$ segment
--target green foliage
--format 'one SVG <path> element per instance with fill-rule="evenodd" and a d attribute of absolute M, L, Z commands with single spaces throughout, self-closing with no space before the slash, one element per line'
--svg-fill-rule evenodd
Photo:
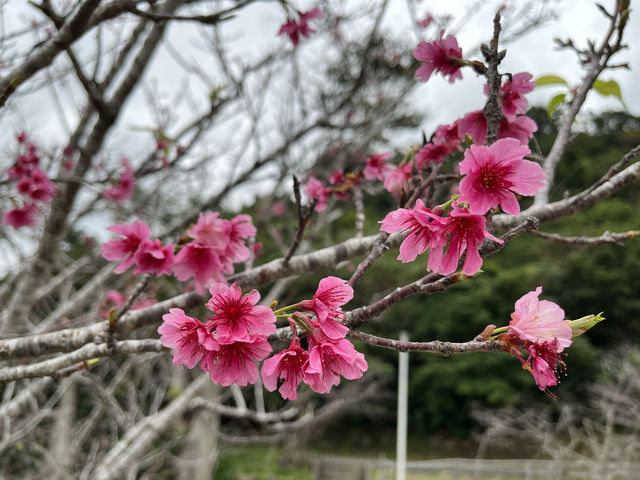
<path fill-rule="evenodd" d="M 604 80 L 596 79 L 593 84 L 593 89 L 598 93 L 603 96 L 614 96 L 619 99 L 622 105 L 626 108 L 626 106 L 622 98 L 621 90 L 618 84 L 615 80 Z"/>
<path fill-rule="evenodd" d="M 551 85 L 556 85 L 560 84 L 564 85 L 568 85 L 567 81 L 561 77 L 556 75 L 544 75 L 535 79 L 536 88 L 539 87 Z"/>
<path fill-rule="evenodd" d="M 252 446 L 235 449 L 226 449 L 222 451 L 219 458 L 218 465 L 214 478 L 216 480 L 312 480 L 313 476 L 310 467 L 290 466 L 282 464 L 283 451 L 279 448 L 260 446 Z"/>

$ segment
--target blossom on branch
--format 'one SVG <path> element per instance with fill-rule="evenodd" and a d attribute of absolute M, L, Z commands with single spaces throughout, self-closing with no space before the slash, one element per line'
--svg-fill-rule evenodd
<path fill-rule="evenodd" d="M 110 260 L 120 260 L 124 259 L 124 261 L 114 269 L 114 273 L 121 273 L 128 269 L 135 261 L 134 257 L 139 248 L 142 243 L 150 238 L 151 232 L 147 224 L 136 220 L 130 224 L 114 224 L 107 229 L 125 237 L 121 239 L 116 239 L 106 242 L 102 246 L 102 254 L 105 259 Z"/>
<path fill-rule="evenodd" d="M 272 348 L 266 338 L 259 335 L 248 337 L 245 341 L 235 341 L 228 343 L 220 342 L 219 349 L 206 352 L 201 365 L 201 369 L 209 374 L 212 381 L 223 386 L 229 386 L 234 383 L 241 386 L 245 386 L 256 382 L 258 378 L 258 368 L 255 362 L 265 359 L 272 350 Z"/>
<path fill-rule="evenodd" d="M 299 19 L 296 23 L 295 19 L 288 18 L 286 23 L 282 25 L 277 35 L 287 35 L 295 47 L 299 44 L 300 36 L 308 37 L 316 31 L 309 26 L 309 22 L 310 20 L 323 18 L 323 13 L 318 7 L 306 12 L 299 12 Z"/>
<path fill-rule="evenodd" d="M 174 261 L 174 245 L 169 245 L 163 246 L 159 239 L 152 240 L 146 239 L 140 245 L 134 256 L 136 267 L 133 272 L 134 274 L 143 273 L 153 273 L 157 276 L 164 274 L 171 275 L 172 268 Z"/>
<path fill-rule="evenodd" d="M 241 341 L 245 342 L 255 335 L 267 336 L 275 332 L 275 326 L 276 318 L 271 307 L 260 305 L 256 305 L 260 298 L 258 291 L 254 290 L 243 296 L 240 288 L 236 282 L 229 286 L 223 285 L 215 285 L 209 290 L 212 296 L 206 305 L 208 309 L 214 312 L 215 316 L 211 318 L 207 325 L 210 330 L 215 330 L 218 341 L 228 343 L 235 341 Z"/>
<path fill-rule="evenodd" d="M 297 397 L 297 389 L 304 377 L 311 378 L 305 372 L 305 368 L 308 363 L 309 356 L 306 350 L 300 348 L 300 342 L 298 337 L 293 337 L 288 348 L 269 358 L 264 361 L 261 371 L 261 377 L 264 385 L 267 390 L 272 392 L 276 390 L 277 386 L 278 380 L 283 380 L 282 384 L 279 389 L 279 391 L 285 400 L 295 400 Z"/>
<path fill-rule="evenodd" d="M 558 352 L 562 351 L 572 343 L 572 329 L 564 318 L 565 312 L 556 304 L 546 300 L 538 300 L 543 288 L 539 286 L 536 290 L 528 293 L 519 299 L 515 304 L 515 310 L 511 315 L 509 330 L 512 335 L 524 342 L 543 343 L 557 341 Z"/>
<path fill-rule="evenodd" d="M 122 159 L 122 165 L 124 169 L 123 173 L 121 174 L 117 183 L 113 186 L 108 188 L 103 192 L 103 196 L 107 199 L 117 202 L 122 202 L 130 198 L 131 195 L 135 186 L 135 180 L 134 171 L 128 159 L 126 157 Z"/>
<path fill-rule="evenodd" d="M 520 144 L 517 140 L 509 138 L 498 140 L 490 146 L 473 145 L 465 152 L 464 159 L 459 165 L 461 174 L 465 175 L 460 184 L 461 200 L 468 202 L 471 212 L 475 214 L 484 214 L 489 210 L 500 205 L 504 212 L 516 215 L 521 211 L 515 193 L 527 196 L 534 195 L 544 187 L 546 175 L 540 165 L 532 161 L 524 160 L 524 156 L 530 153 L 529 148 Z"/>
<path fill-rule="evenodd" d="M 313 390 L 319 393 L 328 393 L 332 387 L 340 383 L 340 375 L 349 380 L 360 378 L 367 369 L 368 365 L 362 353 L 356 351 L 352 343 L 345 339 L 331 339 L 319 329 L 313 327 L 308 336 L 310 350 L 308 364 L 305 372 L 310 375 L 305 380 Z"/>
<path fill-rule="evenodd" d="M 160 340 L 165 347 L 174 349 L 174 356 L 173 361 L 174 365 L 178 365 L 182 364 L 188 368 L 193 368 L 203 357 L 207 352 L 219 350 L 219 345 L 213 336 L 201 322 L 194 318 L 187 316 L 183 310 L 176 308 L 171 308 L 168 313 L 163 315 L 163 322 L 159 327 L 157 331 L 161 336 Z"/>
<path fill-rule="evenodd" d="M 449 245 L 443 257 L 439 272 L 443 275 L 448 275 L 456 271 L 460 257 L 466 252 L 466 255 L 462 270 L 465 275 L 471 276 L 478 272 L 483 264 L 478 249 L 485 239 L 491 239 L 499 243 L 503 243 L 503 241 L 489 233 L 486 229 L 486 220 L 484 216 L 470 213 L 467 209 L 455 203 L 444 229 L 444 233 L 449 236 Z"/>
<path fill-rule="evenodd" d="M 564 311 L 555 303 L 538 298 L 542 291 L 542 287 L 537 287 L 535 291 L 528 292 L 516 302 L 508 328 L 508 333 L 500 337 L 507 350 L 520 360 L 524 368 L 530 372 L 541 390 L 557 384 L 557 376 L 556 372 L 559 366 L 564 365 L 561 359 L 561 352 L 571 345 L 573 332 L 568 320 L 564 320 Z M 523 358 L 523 350 L 528 354 L 527 358 Z"/>
<path fill-rule="evenodd" d="M 392 167 L 386 163 L 392 154 L 388 152 L 383 154 L 373 154 L 369 157 L 366 158 L 366 165 L 363 170 L 363 175 L 365 179 L 371 180 L 375 179 L 383 181 L 386 173 Z"/>
<path fill-rule="evenodd" d="M 3 222 L 7 225 L 17 229 L 27 226 L 34 226 L 37 222 L 36 214 L 38 213 L 38 209 L 35 203 L 28 203 L 21 207 L 17 207 L 3 213 Z"/>
<path fill-rule="evenodd" d="M 462 79 L 461 69 L 460 68 L 464 63 L 462 56 L 462 51 L 457 42 L 456 38 L 450 34 L 444 39 L 444 30 L 441 30 L 439 39 L 431 43 L 422 41 L 418 45 L 413 54 L 416 59 L 424 64 L 416 70 L 415 76 L 420 77 L 421 81 L 426 82 L 434 71 L 440 72 L 444 77 L 448 76 L 451 84 L 457 79 Z"/>
<path fill-rule="evenodd" d="M 298 304 L 301 308 L 313 311 L 324 334 L 331 338 L 335 339 L 344 338 L 349 328 L 337 322 L 343 321 L 344 315 L 341 307 L 350 301 L 353 297 L 353 289 L 345 280 L 332 276 L 330 276 L 322 279 L 319 283 L 318 289 L 311 300 L 304 300 Z"/>
<path fill-rule="evenodd" d="M 401 231 L 408 233 L 400 246 L 398 259 L 405 263 L 414 261 L 420 254 L 431 248 L 427 269 L 434 272 L 439 270 L 443 249 L 447 243 L 447 238 L 445 232 L 445 227 L 447 220 L 425 206 L 421 199 L 417 199 L 415 208 L 411 209 L 401 208 L 389 213 L 381 222 L 381 230 L 390 233 Z"/>

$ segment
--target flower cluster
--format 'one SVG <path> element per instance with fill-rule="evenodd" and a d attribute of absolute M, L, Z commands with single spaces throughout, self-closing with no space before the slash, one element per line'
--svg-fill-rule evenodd
<path fill-rule="evenodd" d="M 299 20 L 297 21 L 291 18 L 288 18 L 286 23 L 282 25 L 277 35 L 287 35 L 295 47 L 299 44 L 300 36 L 308 37 L 316 31 L 309 26 L 309 21 L 322 18 L 323 14 L 319 8 L 315 8 L 306 12 L 298 12 Z"/>
<path fill-rule="evenodd" d="M 193 278 L 197 292 L 202 292 L 213 283 L 224 282 L 224 274 L 232 274 L 234 270 L 233 264 L 249 259 L 251 252 L 246 244 L 247 239 L 255 235 L 256 231 L 249 215 L 239 215 L 230 220 L 219 218 L 219 212 L 210 212 L 205 214 L 201 213 L 198 222 L 191 229 L 188 235 L 192 240 L 182 246 L 176 255 L 174 245 L 163 245 L 159 239 L 151 240 L 151 231 L 145 223 L 136 220 L 130 224 L 114 224 L 108 229 L 124 237 L 104 243 L 102 247 L 103 257 L 108 260 L 123 261 L 114 271 L 120 274 L 135 264 L 134 273 L 174 274 L 178 280 L 184 281 Z"/>
<path fill-rule="evenodd" d="M 526 294 L 515 303 L 515 310 L 511 315 L 511 320 L 506 334 L 501 336 L 501 340 L 507 349 L 522 362 L 523 368 L 527 369 L 533 376 L 540 390 L 557 384 L 557 369 L 564 364 L 561 359 L 561 352 L 572 344 L 572 329 L 568 321 L 564 319 L 564 311 L 555 303 L 545 300 L 538 300 L 539 295 L 542 291 L 542 287 L 537 287 L 535 291 Z M 523 356 L 524 350 L 527 354 L 526 360 Z"/>
<path fill-rule="evenodd" d="M 438 207 L 433 210 L 426 208 L 421 200 L 417 200 L 416 205 L 413 209 L 407 209 L 401 208 L 389 213 L 381 222 L 381 230 L 390 233 L 398 231 L 407 232 L 407 236 L 401 244 L 398 259 L 405 263 L 414 261 L 418 255 L 430 249 L 427 269 L 447 276 L 456 270 L 460 258 L 466 251 L 466 255 L 462 270 L 465 275 L 473 275 L 482 267 L 482 261 L 478 249 L 485 239 L 491 239 L 502 244 L 502 241 L 489 233 L 486 229 L 486 218 L 482 215 L 474 214 L 458 203 L 454 203 L 449 217 L 442 217 L 443 209 Z M 449 244 L 445 254 L 443 248 Z"/>
<path fill-rule="evenodd" d="M 296 399 L 298 386 L 303 382 L 319 393 L 328 393 L 334 385 L 339 385 L 341 375 L 348 379 L 360 378 L 368 366 L 362 354 L 356 351 L 352 344 L 344 338 L 348 330 L 342 323 L 344 314 L 340 308 L 353 297 L 353 289 L 340 279 L 333 276 L 322 279 L 314 298 L 275 311 L 279 312 L 295 309 L 313 312 L 314 316 L 298 311 L 289 316 L 292 326 L 299 324 L 307 331 L 308 349 L 303 349 L 295 327 L 290 347 L 265 360 L 272 350 L 267 337 L 275 331 L 276 314 L 269 307 L 257 305 L 261 295 L 254 290 L 243 296 L 240 287 L 235 283 L 230 286 L 217 285 L 210 288 L 211 298 L 205 306 L 215 314 L 205 323 L 188 316 L 180 309 L 173 309 L 163 316 L 163 323 L 158 329 L 162 344 L 174 350 L 174 364 L 192 368 L 201 360 L 201 369 L 209 374 L 212 381 L 225 386 L 233 384 L 244 385 L 257 382 L 258 368 L 256 362 L 264 360 L 261 377 L 267 390 L 274 391 L 281 379 L 280 394 L 286 399 Z"/>
<path fill-rule="evenodd" d="M 116 184 L 106 189 L 103 193 L 103 195 L 106 199 L 117 202 L 123 202 L 130 198 L 131 195 L 135 186 L 135 180 L 134 171 L 129 161 L 126 157 L 122 159 L 123 170 Z"/>
<path fill-rule="evenodd" d="M 205 306 L 215 314 L 204 324 L 196 318 L 188 317 L 183 310 L 175 308 L 163 316 L 163 323 L 158 329 L 162 344 L 167 347 L 174 349 L 174 365 L 182 364 L 188 368 L 192 368 L 201 360 L 201 370 L 208 373 L 213 382 L 225 386 L 235 383 L 243 386 L 257 381 L 258 369 L 255 362 L 264 359 L 273 350 L 267 341 L 268 335 L 275 332 L 275 315 L 269 307 L 256 305 L 260 298 L 259 292 L 254 290 L 243 296 L 240 287 L 235 283 L 230 286 L 222 285 L 213 286 L 210 290 L 212 297 Z"/>
<path fill-rule="evenodd" d="M 6 172 L 9 179 L 16 181 L 15 187 L 17 192 L 23 197 L 22 206 L 11 209 L 3 214 L 4 223 L 16 229 L 27 226 L 33 226 L 37 221 L 37 215 L 40 203 L 50 203 L 57 191 L 56 187 L 49 179 L 45 171 L 39 167 L 41 158 L 34 143 L 27 140 L 25 132 L 21 132 L 16 137 L 18 142 L 24 149 L 23 153 L 18 155 L 15 162 Z"/>

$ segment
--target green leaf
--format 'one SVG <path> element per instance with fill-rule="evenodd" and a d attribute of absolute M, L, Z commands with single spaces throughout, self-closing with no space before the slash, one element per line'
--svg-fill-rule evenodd
<path fill-rule="evenodd" d="M 561 104 L 565 102 L 566 94 L 562 93 L 561 94 L 555 95 L 551 100 L 548 106 L 547 107 L 547 112 L 549 117 L 551 117 L 556 108 Z"/>
<path fill-rule="evenodd" d="M 535 79 L 536 88 L 548 85 L 553 85 L 557 84 L 568 85 L 567 81 L 560 77 L 556 75 L 544 75 Z"/>
<path fill-rule="evenodd" d="M 621 90 L 618 84 L 615 80 L 595 80 L 593 84 L 593 89 L 603 96 L 613 96 L 617 97 L 625 108 L 627 108 L 622 98 Z"/>

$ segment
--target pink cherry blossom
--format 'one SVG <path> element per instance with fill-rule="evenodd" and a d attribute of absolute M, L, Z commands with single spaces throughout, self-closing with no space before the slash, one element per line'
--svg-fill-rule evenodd
<path fill-rule="evenodd" d="M 572 329 L 564 318 L 564 311 L 555 303 L 545 300 L 538 300 L 539 295 L 542 291 L 542 287 L 537 287 L 535 291 L 527 293 L 515 303 L 515 310 L 511 315 L 511 320 L 509 326 L 509 332 L 515 337 L 523 342 L 546 343 L 557 341 L 557 353 L 561 352 L 572 343 Z"/>
<path fill-rule="evenodd" d="M 511 81 L 507 80 L 500 88 L 499 94 L 501 99 L 503 115 L 511 122 L 515 121 L 516 115 L 525 113 L 528 105 L 528 101 L 523 95 L 530 92 L 535 88 L 535 82 L 532 80 L 533 76 L 527 72 L 524 72 L 513 75 Z"/>
<path fill-rule="evenodd" d="M 431 251 L 427 269 L 433 271 L 438 271 L 442 257 L 442 252 L 447 243 L 447 238 L 445 232 L 445 226 L 448 221 L 424 206 L 423 200 L 417 199 L 415 208 L 411 209 L 401 208 L 389 213 L 381 223 L 381 230 L 390 233 L 401 231 L 409 233 L 401 244 L 398 259 L 405 263 L 413 261 L 429 247 Z"/>
<path fill-rule="evenodd" d="M 309 197 L 311 199 L 317 199 L 315 207 L 315 210 L 320 212 L 326 209 L 327 203 L 329 196 L 331 190 L 324 187 L 320 181 L 318 181 L 313 175 L 309 177 L 307 184 L 305 188 L 305 192 Z"/>
<path fill-rule="evenodd" d="M 339 385 L 341 375 L 349 380 L 360 378 L 367 369 L 368 365 L 362 353 L 356 351 L 352 343 L 345 339 L 331 339 L 318 329 L 313 328 L 308 337 L 310 350 L 308 362 L 305 371 L 306 375 L 305 380 L 313 390 L 319 393 L 328 393 L 334 385 Z"/>
<path fill-rule="evenodd" d="M 449 76 L 449 82 L 453 83 L 457 79 L 462 79 L 461 66 L 464 62 L 462 58 L 462 51 L 457 42 L 456 38 L 450 34 L 444 39 L 444 30 L 441 30 L 439 39 L 431 43 L 427 42 L 420 42 L 413 53 L 414 57 L 424 64 L 416 71 L 416 75 L 425 83 L 434 71 L 440 72 L 444 77 Z"/>
<path fill-rule="evenodd" d="M 175 257 L 173 267 L 174 274 L 178 280 L 183 281 L 193 277 L 194 279 L 196 291 L 201 294 L 213 282 L 223 282 L 222 266 L 217 252 L 214 247 L 203 245 L 197 242 L 192 242 L 182 247 Z"/>
<path fill-rule="evenodd" d="M 374 180 L 372 179 L 384 180 L 386 172 L 391 168 L 386 162 L 392 154 L 388 152 L 381 154 L 372 154 L 370 157 L 366 158 L 366 165 L 363 170 L 364 179 Z"/>
<path fill-rule="evenodd" d="M 211 298 L 206 305 L 208 309 L 215 313 L 207 325 L 210 330 L 215 328 L 217 341 L 227 344 L 236 341 L 246 342 L 257 335 L 267 336 L 275 332 L 276 316 L 268 306 L 256 305 L 260 298 L 258 291 L 254 290 L 243 296 L 240 287 L 236 282 L 229 286 L 223 285 L 216 285 L 210 289 Z"/>
<path fill-rule="evenodd" d="M 234 263 L 245 261 L 250 257 L 250 251 L 246 244 L 247 239 L 256 235 L 256 228 L 251 222 L 251 216 L 246 214 L 242 214 L 224 222 L 224 229 L 228 240 L 222 260 L 228 259 Z M 233 273 L 233 269 L 231 266 L 231 271 L 226 273 Z"/>
<path fill-rule="evenodd" d="M 440 163 L 445 157 L 453 152 L 456 148 L 451 148 L 451 145 L 434 139 L 434 141 L 428 143 L 419 149 L 416 155 L 416 169 L 421 170 L 431 163 Z"/>
<path fill-rule="evenodd" d="M 3 213 L 3 222 L 7 225 L 17 229 L 28 226 L 34 226 L 37 222 L 38 207 L 33 203 L 29 203 L 21 207 L 15 208 Z"/>
<path fill-rule="evenodd" d="M 457 268 L 460 257 L 466 250 L 466 257 L 463 266 L 462 272 L 466 275 L 473 275 L 482 267 L 482 261 L 478 249 L 485 239 L 491 239 L 499 243 L 504 242 L 490 234 L 486 229 L 486 220 L 484 216 L 470 213 L 466 208 L 461 208 L 458 204 L 454 204 L 454 207 L 450 214 L 448 221 L 445 227 L 445 233 L 450 236 L 450 243 L 448 248 L 442 259 L 442 263 L 439 272 L 443 275 L 448 275 L 454 272 Z"/>
<path fill-rule="evenodd" d="M 141 243 L 134 256 L 136 267 L 133 272 L 134 274 L 143 273 L 153 273 L 157 276 L 164 274 L 170 275 L 174 261 L 174 245 L 169 245 L 163 246 L 159 239 L 151 240 L 145 238 Z"/>
<path fill-rule="evenodd" d="M 386 190 L 395 195 L 399 195 L 403 191 L 408 192 L 409 182 L 413 175 L 413 163 L 409 162 L 398 166 L 398 167 L 389 169 L 385 173 L 385 177 L 383 186 Z"/>
<path fill-rule="evenodd" d="M 174 354 L 173 363 L 176 365 L 182 364 L 188 368 L 193 368 L 202 358 L 206 353 L 219 350 L 219 346 L 212 334 L 206 329 L 205 325 L 198 321 L 197 319 L 186 316 L 183 310 L 176 308 L 171 308 L 168 313 L 163 315 L 163 322 L 157 330 L 161 337 L 161 343 L 166 347 L 174 349 Z"/>
<path fill-rule="evenodd" d="M 529 143 L 529 139 L 533 137 L 533 133 L 537 130 L 537 126 L 534 120 L 527 116 L 523 115 L 518 115 L 513 122 L 508 121 L 506 117 L 503 118 L 498 129 L 498 138 L 516 138 L 521 144 L 526 145 Z"/>
<path fill-rule="evenodd" d="M 121 293 L 115 290 L 111 290 L 109 291 L 108 291 L 105 297 L 105 301 L 114 305 L 117 307 L 124 305 L 126 301 L 126 297 Z"/>
<path fill-rule="evenodd" d="M 519 115 L 513 121 L 509 121 L 506 117 L 503 117 L 499 126 L 497 134 L 497 139 L 508 138 L 516 138 L 522 145 L 527 145 L 537 128 L 535 121 L 524 115 Z M 476 144 L 483 145 L 485 142 L 487 130 L 487 123 L 482 110 L 476 110 L 465 115 L 460 121 L 458 132 L 461 140 L 464 140 L 465 135 L 469 135 Z"/>
<path fill-rule="evenodd" d="M 114 273 L 121 273 L 128 269 L 134 262 L 134 256 L 142 243 L 150 238 L 151 234 L 150 230 L 147 224 L 137 220 L 129 224 L 114 224 L 107 229 L 125 237 L 121 239 L 116 239 L 106 242 L 102 246 L 102 256 L 108 260 L 119 260 L 124 259 L 124 261 L 114 269 Z"/>
<path fill-rule="evenodd" d="M 464 141 L 467 134 L 471 137 L 475 143 L 481 145 L 485 143 L 487 131 L 487 123 L 482 110 L 476 110 L 466 114 L 465 116 L 460 119 L 458 130 L 460 140 Z"/>
<path fill-rule="evenodd" d="M 188 235 L 202 245 L 213 246 L 220 250 L 224 249 L 229 242 L 228 231 L 224 220 L 219 217 L 219 212 L 209 212 L 204 214 L 200 212 L 198 222 L 192 228 Z"/>
<path fill-rule="evenodd" d="M 299 306 L 304 309 L 313 311 L 324 334 L 334 339 L 344 338 L 349 329 L 336 321 L 344 319 L 344 314 L 341 307 L 350 301 L 353 297 L 353 288 L 344 280 L 333 276 L 329 276 L 321 280 L 312 300 L 305 300 L 299 303 Z"/>
<path fill-rule="evenodd" d="M 526 364 L 533 376 L 536 383 L 540 390 L 544 390 L 551 386 L 557 385 L 557 370 L 559 365 L 563 364 L 559 353 L 558 340 L 554 339 L 552 342 L 534 343 L 527 345 L 527 350 L 529 354 Z"/>
<path fill-rule="evenodd" d="M 117 184 L 106 189 L 103 193 L 103 195 L 106 199 L 118 202 L 122 202 L 130 198 L 136 183 L 135 180 L 134 171 L 128 159 L 123 157 L 122 164 L 124 171 L 120 176 Z"/>
<path fill-rule="evenodd" d="M 277 35 L 287 35 L 295 47 L 299 44 L 300 36 L 308 37 L 316 31 L 309 26 L 308 22 L 314 19 L 318 19 L 324 17 L 322 12 L 318 7 L 306 12 L 299 12 L 299 21 L 297 22 L 292 19 L 288 19 L 286 23 L 282 25 Z"/>
<path fill-rule="evenodd" d="M 17 191 L 21 194 L 28 196 L 33 200 L 49 203 L 55 195 L 57 190 L 54 184 L 50 181 L 45 172 L 36 166 L 29 170 L 19 181 L 16 186 Z"/>
<path fill-rule="evenodd" d="M 534 195 L 544 186 L 546 176 L 541 166 L 534 162 L 523 159 L 524 155 L 531 153 L 528 147 L 521 145 L 519 141 L 511 138 L 498 140 L 490 146 L 472 145 L 465 153 L 463 161 L 459 165 L 460 173 L 466 176 L 460 181 L 460 190 L 463 200 L 469 203 L 471 213 L 482 214 L 500 205 L 504 212 L 516 215 L 521 211 L 514 193 L 529 196 Z"/>
<path fill-rule="evenodd" d="M 272 349 L 265 337 L 257 335 L 250 338 L 246 341 L 239 341 L 227 344 L 221 343 L 218 350 L 206 352 L 201 365 L 202 370 L 208 372 L 212 381 L 223 386 L 228 386 L 234 383 L 241 386 L 256 382 L 258 378 L 258 368 L 255 362 L 262 360 L 268 356 Z"/>
<path fill-rule="evenodd" d="M 300 347 L 300 342 L 297 337 L 293 337 L 289 348 L 264 361 L 262 366 L 261 373 L 262 380 L 265 387 L 268 391 L 274 391 L 277 387 L 278 380 L 284 380 L 279 390 L 284 400 L 295 400 L 297 397 L 297 389 L 300 383 L 303 381 L 305 364 L 308 362 L 309 356 L 307 352 Z"/>

